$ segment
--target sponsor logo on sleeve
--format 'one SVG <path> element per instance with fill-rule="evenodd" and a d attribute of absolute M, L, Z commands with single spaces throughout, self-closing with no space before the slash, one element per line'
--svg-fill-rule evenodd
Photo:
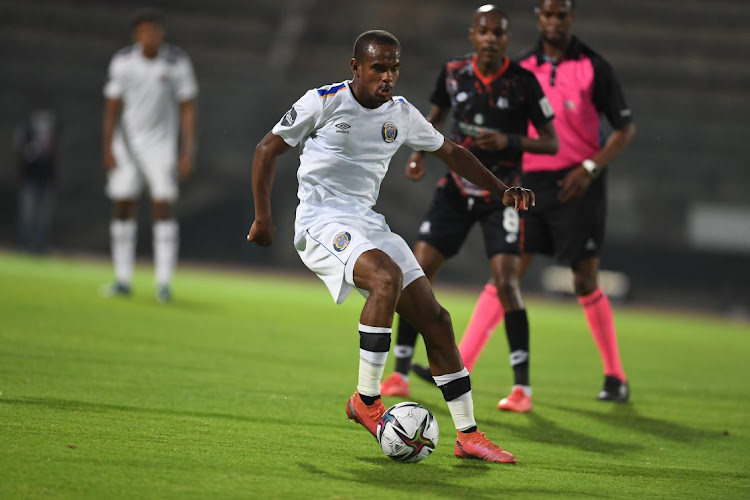
<path fill-rule="evenodd" d="M 548 118 L 553 117 L 554 113 L 553 109 L 548 100 L 545 95 L 545 97 L 542 97 L 539 101 L 539 105 L 545 117 Z"/>
<path fill-rule="evenodd" d="M 297 112 L 293 106 L 283 117 L 281 121 L 281 125 L 283 126 L 290 127 L 295 121 L 297 116 Z"/>

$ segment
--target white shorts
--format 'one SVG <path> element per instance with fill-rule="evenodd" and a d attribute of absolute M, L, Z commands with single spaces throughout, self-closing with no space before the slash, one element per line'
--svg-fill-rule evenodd
<path fill-rule="evenodd" d="M 403 275 L 402 289 L 424 274 L 410 247 L 400 236 L 378 225 L 359 219 L 340 219 L 315 225 L 305 231 L 304 241 L 300 242 L 297 249 L 302 262 L 323 281 L 337 304 L 342 304 L 351 291 L 356 288 L 363 296 L 367 297 L 367 291 L 357 288 L 353 281 L 353 271 L 356 260 L 362 253 L 375 248 L 381 250 L 394 260 L 401 270 Z"/>
<path fill-rule="evenodd" d="M 175 201 L 178 197 L 178 183 L 176 166 L 173 159 L 169 159 L 161 155 L 144 155 L 142 159 L 136 159 L 126 150 L 124 145 L 118 141 L 113 142 L 113 151 L 117 163 L 115 168 L 108 173 L 108 179 L 106 191 L 108 196 L 114 200 L 133 200 L 138 198 L 142 191 L 144 183 L 148 186 L 151 199 L 161 201 Z"/>

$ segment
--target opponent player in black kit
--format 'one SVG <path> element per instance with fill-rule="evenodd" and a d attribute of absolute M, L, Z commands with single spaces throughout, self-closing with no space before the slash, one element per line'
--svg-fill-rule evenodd
<path fill-rule="evenodd" d="M 510 38 L 509 19 L 503 11 L 492 5 L 484 5 L 475 12 L 468 34 L 476 53 L 450 60 L 444 65 L 430 99 L 433 105 L 428 120 L 438 128 L 452 112 L 453 124 L 449 136 L 474 154 L 485 166 L 507 185 L 517 184 L 520 177 L 522 152 L 554 155 L 558 149 L 558 142 L 552 121 L 553 112 L 535 76 L 506 57 L 505 50 Z M 515 339 L 528 339 L 528 321 L 519 286 L 518 273 L 520 263 L 519 218 L 517 211 L 506 209 L 498 198 L 457 175 L 450 173 L 439 181 L 431 207 L 420 229 L 414 252 L 428 279 L 432 282 L 445 260 L 456 255 L 474 224 L 480 223 L 494 281 L 505 312 L 505 322 L 512 353 L 526 353 L 529 345 L 515 345 Z M 409 397 L 408 377 L 417 331 L 400 317 L 395 353 L 397 370 L 381 384 L 381 395 Z M 423 152 L 416 152 L 410 157 L 406 170 L 407 177 L 418 181 L 423 175 Z M 526 136 L 529 120 L 540 134 L 533 139 Z M 516 385 L 529 388 L 527 372 L 525 378 L 516 373 Z"/>

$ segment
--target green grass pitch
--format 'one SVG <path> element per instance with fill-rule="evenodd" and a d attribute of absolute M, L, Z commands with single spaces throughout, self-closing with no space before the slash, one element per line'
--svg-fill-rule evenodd
<path fill-rule="evenodd" d="M 632 403 L 621 406 L 594 401 L 602 381 L 599 358 L 577 303 L 529 300 L 535 409 L 528 415 L 500 414 L 494 406 L 510 389 L 507 346 L 502 328 L 496 333 L 471 374 L 479 428 L 520 459 L 514 467 L 453 458 L 454 431 L 448 411 L 438 390 L 415 379 L 411 398 L 433 410 L 443 431 L 436 451 L 421 464 L 399 464 L 388 459 L 364 429 L 345 420 L 345 402 L 355 389 L 358 358 L 357 320 L 363 299 L 354 295 L 342 306 L 335 306 L 321 281 L 264 273 L 181 269 L 175 279 L 175 303 L 163 306 L 154 300 L 150 267 L 139 267 L 132 299 L 102 299 L 97 288 L 111 278 L 107 263 L 59 259 L 44 260 L 0 253 L 0 498 L 230 498 L 718 498 L 750 498 L 750 324 L 705 317 L 620 307 L 615 310 L 624 364 L 631 380 Z M 476 294 L 437 288 L 438 299 L 450 310 L 459 336 L 468 320 Z M 417 360 L 426 359 L 420 342 Z"/>

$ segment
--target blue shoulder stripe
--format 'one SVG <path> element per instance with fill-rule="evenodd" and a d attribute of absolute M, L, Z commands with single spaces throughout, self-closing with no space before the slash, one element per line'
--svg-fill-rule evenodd
<path fill-rule="evenodd" d="M 326 88 L 322 88 L 317 90 L 319 94 L 320 97 L 327 97 L 335 94 L 343 88 L 346 86 L 343 82 L 342 84 L 331 87 L 327 89 Z"/>
<path fill-rule="evenodd" d="M 130 45 L 128 46 L 123 48 L 117 51 L 115 55 L 118 56 L 123 56 L 130 53 L 133 49 L 135 45 Z"/>

